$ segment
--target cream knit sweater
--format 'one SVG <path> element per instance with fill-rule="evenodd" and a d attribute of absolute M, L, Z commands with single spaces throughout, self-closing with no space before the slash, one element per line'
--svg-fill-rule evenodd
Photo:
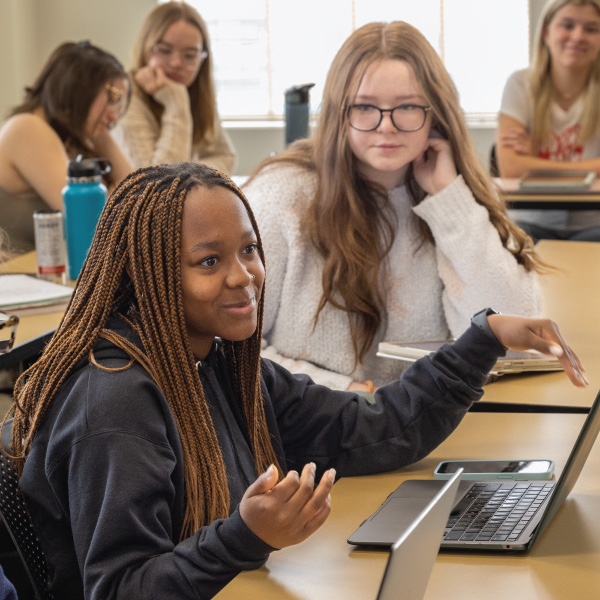
<path fill-rule="evenodd" d="M 229 174 L 233 173 L 236 161 L 236 156 L 232 143 L 218 121 L 216 125 L 216 138 L 212 144 L 192 146 L 192 131 L 193 125 L 188 91 L 184 86 L 175 84 L 164 87 L 155 93 L 154 99 L 165 107 L 160 123 L 141 98 L 139 89 L 134 85 L 130 104 L 126 113 L 113 132 L 116 140 L 129 156 L 135 168 L 157 164 L 190 161 L 200 162 Z"/>
<path fill-rule="evenodd" d="M 387 263 L 383 289 L 387 290 L 387 326 L 378 335 L 362 367 L 355 368 L 347 315 L 327 304 L 313 330 L 313 320 L 322 292 L 321 278 L 322 262 L 300 227 L 300 220 L 316 190 L 316 175 L 297 166 L 279 164 L 266 169 L 244 189 L 256 216 L 266 255 L 266 278 L 263 354 L 294 372 L 306 373 L 319 383 L 338 389 L 346 389 L 351 382 L 372 379 L 378 386 L 397 378 L 404 364 L 399 361 L 376 357 L 377 343 L 381 341 L 441 340 L 460 335 L 468 326 L 472 315 L 483 308 L 491 307 L 501 312 L 528 315 L 539 314 L 540 298 L 535 274 L 525 270 L 503 246 L 485 208 L 478 204 L 460 176 L 439 194 L 425 198 L 417 207 L 412 207 L 405 187 L 396 188 L 389 193 L 389 201 L 398 218 L 398 229 Z M 418 229 L 418 216 L 428 224 L 435 240 L 435 245 L 421 240 Z"/>

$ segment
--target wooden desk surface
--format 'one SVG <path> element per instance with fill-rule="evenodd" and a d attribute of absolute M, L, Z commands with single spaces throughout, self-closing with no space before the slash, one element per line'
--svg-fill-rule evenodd
<path fill-rule="evenodd" d="M 584 242 L 552 241 L 543 240 L 536 245 L 540 255 L 546 262 L 562 270 L 539 276 L 542 298 L 542 315 L 551 319 L 557 323 L 565 339 L 577 353 L 583 362 L 590 385 L 584 389 L 574 388 L 563 373 L 547 373 L 505 376 L 487 387 L 483 401 L 530 403 L 534 404 L 588 406 L 592 404 L 600 385 L 600 313 L 598 309 L 600 289 L 600 243 Z"/>
<path fill-rule="evenodd" d="M 332 513 L 322 528 L 302 544 L 273 553 L 265 566 L 258 570 L 239 575 L 216 597 L 220 600 L 239 599 L 316 600 L 338 598 L 346 600 L 375 598 L 387 559 L 386 551 L 358 549 L 345 543 L 347 538 L 365 518 L 374 512 L 385 498 L 405 479 L 430 478 L 437 463 L 449 458 L 516 458 L 531 457 L 550 458 L 556 461 L 557 472 L 561 471 L 584 419 L 583 415 L 469 413 L 454 434 L 426 459 L 404 470 L 380 475 L 342 479 L 335 484 L 332 493 Z M 443 553 L 438 556 L 425 600 L 535 599 L 539 600 L 596 599 L 600 593 L 600 462 L 600 444 L 596 443 L 575 488 L 531 553 L 513 555 L 489 553 Z"/>

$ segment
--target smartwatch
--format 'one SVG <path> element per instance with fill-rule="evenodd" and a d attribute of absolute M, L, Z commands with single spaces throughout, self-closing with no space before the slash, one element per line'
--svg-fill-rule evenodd
<path fill-rule="evenodd" d="M 487 318 L 490 315 L 497 314 L 501 314 L 491 308 L 486 308 L 474 314 L 471 318 L 471 323 L 477 327 L 490 338 L 495 341 L 498 345 L 506 351 L 508 348 L 501 344 L 489 325 Z"/>

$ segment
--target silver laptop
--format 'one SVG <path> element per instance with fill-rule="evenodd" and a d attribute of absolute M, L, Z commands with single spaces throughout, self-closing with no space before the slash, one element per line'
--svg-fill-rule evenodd
<path fill-rule="evenodd" d="M 458 495 L 445 531 L 441 547 L 459 549 L 524 551 L 532 548 L 573 488 L 576 482 L 600 430 L 600 391 L 585 421 L 558 481 L 520 481 L 516 480 L 503 482 L 479 481 L 462 481 L 459 486 Z M 349 544 L 391 546 L 429 500 L 440 489 L 440 480 L 407 480 L 389 496 L 378 510 L 365 521 L 348 539 Z"/>
<path fill-rule="evenodd" d="M 434 497 L 392 546 L 377 598 L 377 600 L 422 600 L 440 547 L 440 542 L 456 496 L 462 470 L 461 468 Z"/>
<path fill-rule="evenodd" d="M 496 376 L 529 372 L 550 372 L 563 370 L 558 358 L 533 351 L 521 351 L 507 350 L 505 356 L 499 358 L 490 372 L 490 376 Z M 379 342 L 377 356 L 391 358 L 409 362 L 413 362 L 439 349 L 442 345 L 453 342 L 453 340 L 440 341 L 400 342 Z"/>

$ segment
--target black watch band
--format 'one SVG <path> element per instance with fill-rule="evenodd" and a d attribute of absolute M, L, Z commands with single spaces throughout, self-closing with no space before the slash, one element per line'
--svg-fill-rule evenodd
<path fill-rule="evenodd" d="M 487 318 L 490 315 L 499 313 L 491 308 L 486 308 L 474 314 L 471 318 L 471 323 L 478 327 L 478 328 L 505 350 L 509 349 L 501 344 L 489 325 Z"/>

